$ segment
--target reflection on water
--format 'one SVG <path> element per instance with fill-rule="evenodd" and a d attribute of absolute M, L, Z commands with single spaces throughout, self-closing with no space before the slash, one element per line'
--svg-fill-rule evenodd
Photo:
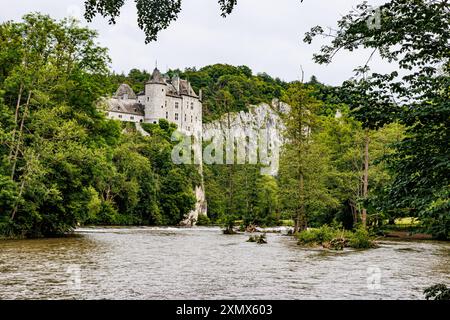
<path fill-rule="evenodd" d="M 175 228 L 89 228 L 77 230 L 77 236 L 61 239 L 0 241 L 0 299 L 7 299 L 423 299 L 423 289 L 432 284 L 449 281 L 450 244 L 441 242 L 417 242 L 383 241 L 377 250 L 333 252 L 299 248 L 292 238 L 276 234 L 268 234 L 268 245 L 260 245 L 246 242 L 248 236 L 243 234 L 232 236 L 223 235 L 218 228 L 179 229 Z"/>

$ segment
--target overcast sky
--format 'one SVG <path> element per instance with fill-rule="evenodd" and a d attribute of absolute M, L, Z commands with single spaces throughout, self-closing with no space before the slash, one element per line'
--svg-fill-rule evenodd
<path fill-rule="evenodd" d="M 235 11 L 225 19 L 220 16 L 217 0 L 183 0 L 183 9 L 177 21 L 159 34 L 158 41 L 145 46 L 143 33 L 137 26 L 135 4 L 133 0 L 126 0 L 120 16 L 115 25 L 109 25 L 106 19 L 98 17 L 90 25 L 82 18 L 84 11 L 83 0 L 1 0 L 0 21 L 20 19 L 26 13 L 36 11 L 48 14 L 55 18 L 61 18 L 70 15 L 80 17 L 82 23 L 99 31 L 99 44 L 108 48 L 112 61 L 111 68 L 117 72 L 127 72 L 132 68 L 153 69 L 157 60 L 159 69 L 165 72 L 167 68 L 201 67 L 209 64 L 220 63 L 249 66 L 255 73 L 264 72 L 287 81 L 299 80 L 301 76 L 300 65 L 304 70 L 306 80 L 313 74 L 321 81 L 328 84 L 339 84 L 351 76 L 354 68 L 359 65 L 364 64 L 369 52 L 343 53 L 338 56 L 331 65 L 316 65 L 312 60 L 312 56 L 320 46 L 320 40 L 309 45 L 302 42 L 304 33 L 314 25 L 335 26 L 338 19 L 363 0 L 305 0 L 303 4 L 298 0 L 239 0 Z M 371 66 L 380 71 L 388 67 L 375 58 Z M 386 1 L 369 0 L 369 4 L 378 5 Z"/>

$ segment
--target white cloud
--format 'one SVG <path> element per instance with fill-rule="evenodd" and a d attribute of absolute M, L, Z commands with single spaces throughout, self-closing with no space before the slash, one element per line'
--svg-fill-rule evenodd
<path fill-rule="evenodd" d="M 369 52 L 362 52 L 339 55 L 331 65 L 326 66 L 314 64 L 311 57 L 320 47 L 320 40 L 310 46 L 302 42 L 304 33 L 314 25 L 334 26 L 339 18 L 363 0 L 305 0 L 303 4 L 298 0 L 240 0 L 234 12 L 225 19 L 220 16 L 217 0 L 183 0 L 183 10 L 176 21 L 166 30 L 162 31 L 157 42 L 145 46 L 143 33 L 137 26 L 134 1 L 127 0 L 116 25 L 109 25 L 106 19 L 98 17 L 90 24 L 82 20 L 84 24 L 99 31 L 99 44 L 109 48 L 113 69 L 118 72 L 128 72 L 131 68 L 152 69 L 157 59 L 160 69 L 173 68 L 198 67 L 215 63 L 229 63 L 235 65 L 247 65 L 256 72 L 266 72 L 271 75 L 290 81 L 300 79 L 300 66 L 304 68 L 306 80 L 314 73 L 323 83 L 338 84 L 350 77 L 354 67 L 365 62 Z M 0 0 L 2 7 L 0 14 L 0 21 L 17 20 L 26 13 L 36 11 L 49 14 L 55 18 L 62 18 L 69 15 L 82 15 L 84 11 L 83 0 L 22 0 L 13 2 Z M 381 69 L 386 69 L 386 65 L 375 59 L 373 65 Z M 369 1 L 375 5 L 386 2 L 382 0 Z"/>

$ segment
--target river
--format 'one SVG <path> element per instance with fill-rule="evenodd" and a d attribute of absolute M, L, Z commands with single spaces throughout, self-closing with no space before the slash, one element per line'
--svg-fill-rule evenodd
<path fill-rule="evenodd" d="M 247 242 L 248 234 L 223 235 L 219 228 L 199 227 L 190 229 L 178 228 L 88 228 L 78 229 L 72 237 L 52 239 L 0 241 L 0 299 L 7 299 L 423 299 L 423 289 L 430 285 L 449 281 L 450 269 L 450 243 L 426 241 L 419 242 L 383 240 L 377 249 L 359 251 L 349 250 L 334 252 L 298 247 L 292 237 L 271 233 L 267 234 L 268 244 L 261 245 Z"/>

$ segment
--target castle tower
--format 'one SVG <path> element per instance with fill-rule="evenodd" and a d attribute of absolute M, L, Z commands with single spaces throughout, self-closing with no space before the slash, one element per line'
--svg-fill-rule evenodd
<path fill-rule="evenodd" d="M 144 104 L 145 108 L 145 122 L 152 123 L 158 123 L 158 119 L 165 118 L 165 102 L 166 98 L 167 84 L 164 78 L 160 72 L 157 68 L 155 68 L 149 80 L 145 85 L 145 100 Z"/>

